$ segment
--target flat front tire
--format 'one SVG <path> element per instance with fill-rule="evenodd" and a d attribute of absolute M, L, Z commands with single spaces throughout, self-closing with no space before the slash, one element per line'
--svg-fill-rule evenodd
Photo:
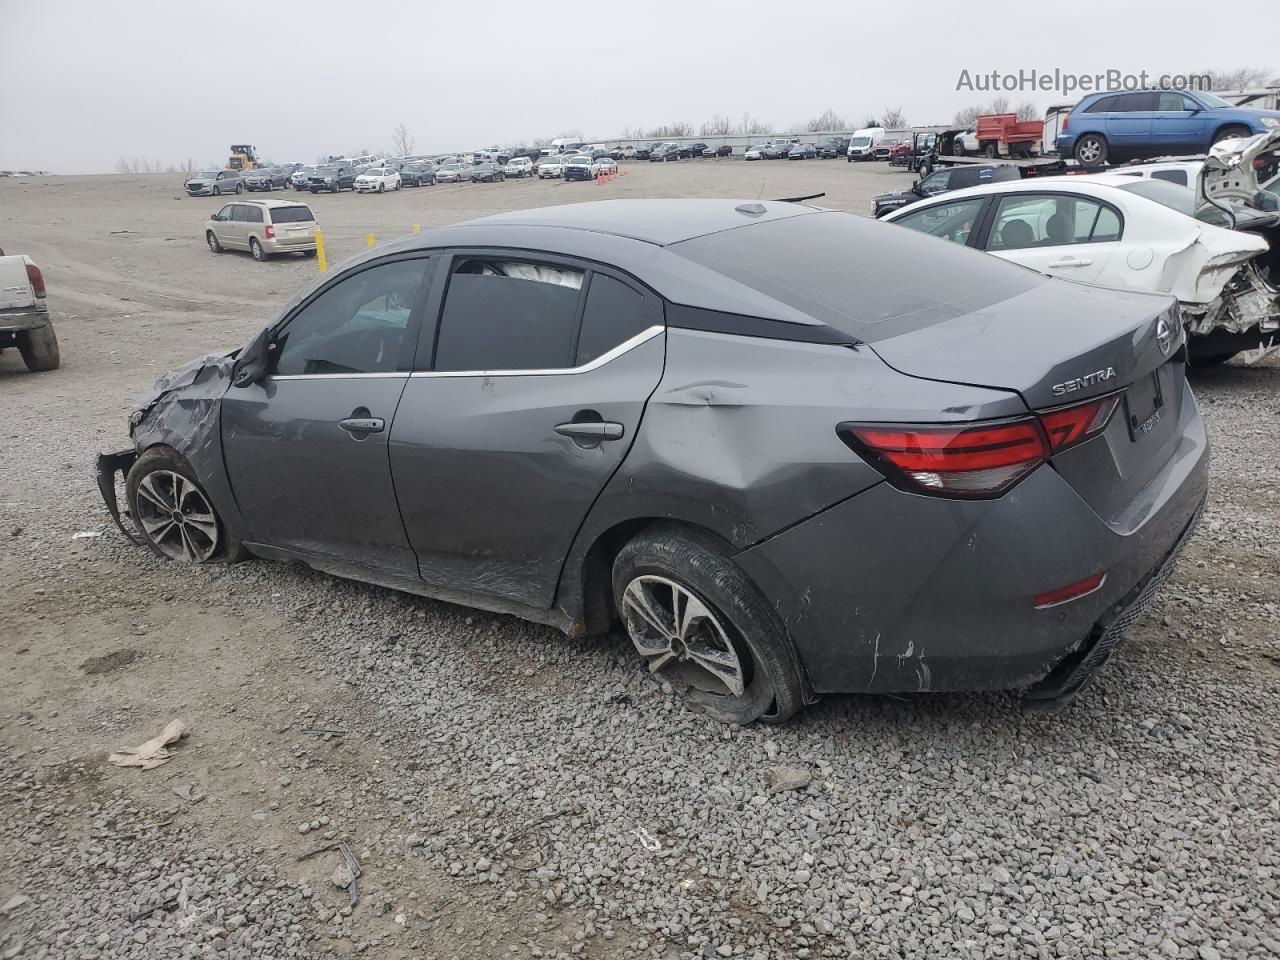
<path fill-rule="evenodd" d="M 671 683 L 690 707 L 722 722 L 744 724 L 760 720 L 781 723 L 803 706 L 800 674 L 784 630 L 757 587 L 733 561 L 717 539 L 700 531 L 674 525 L 654 524 L 624 546 L 614 561 L 612 579 L 615 606 L 630 640 L 651 671 Z"/>
<path fill-rule="evenodd" d="M 156 447 L 145 452 L 131 468 L 126 479 L 126 497 L 132 519 L 153 552 L 163 558 L 187 563 L 236 562 L 248 556 L 241 543 L 229 534 L 191 467 L 182 457 L 170 448 Z"/>
<path fill-rule="evenodd" d="M 55 369 L 60 365 L 60 348 L 52 324 L 47 323 L 43 326 L 32 330 L 24 331 L 17 336 L 18 349 L 25 365 L 30 372 L 43 372 Z"/>

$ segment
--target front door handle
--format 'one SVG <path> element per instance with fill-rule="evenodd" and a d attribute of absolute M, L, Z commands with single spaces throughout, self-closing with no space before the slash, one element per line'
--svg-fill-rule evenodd
<path fill-rule="evenodd" d="M 557 434 L 571 438 L 594 441 L 615 440 L 621 439 L 625 433 L 623 424 L 615 422 L 601 421 L 574 421 L 556 425 L 554 429 Z"/>
<path fill-rule="evenodd" d="M 1092 265 L 1092 260 L 1087 258 L 1082 258 L 1066 257 L 1049 263 L 1050 267 L 1064 268 L 1065 267 L 1082 267 Z"/>
<path fill-rule="evenodd" d="M 382 432 L 385 424 L 383 419 L 370 417 L 352 417 L 341 420 L 338 424 L 340 428 L 354 436 Z"/>

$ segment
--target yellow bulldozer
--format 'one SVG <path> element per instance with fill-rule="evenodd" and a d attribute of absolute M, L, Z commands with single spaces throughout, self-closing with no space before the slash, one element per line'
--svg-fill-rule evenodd
<path fill-rule="evenodd" d="M 251 145 L 244 144 L 240 145 L 232 144 L 230 148 L 230 155 L 227 168 L 241 171 L 254 169 L 257 165 L 256 148 Z"/>

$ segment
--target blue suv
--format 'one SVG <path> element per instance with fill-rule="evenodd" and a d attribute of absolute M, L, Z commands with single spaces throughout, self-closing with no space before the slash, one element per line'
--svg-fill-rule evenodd
<path fill-rule="evenodd" d="M 1111 160 L 1148 159 L 1159 156 L 1205 153 L 1212 144 L 1224 139 L 1254 135 L 1280 126 L 1280 112 L 1237 107 L 1210 93 L 1162 90 L 1095 94 L 1085 97 L 1072 109 L 1055 143 L 1061 157 L 1073 157 L 1082 164 L 1101 165 Z"/>

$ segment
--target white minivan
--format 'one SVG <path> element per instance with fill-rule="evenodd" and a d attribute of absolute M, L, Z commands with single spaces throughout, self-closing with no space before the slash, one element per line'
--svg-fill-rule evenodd
<path fill-rule="evenodd" d="M 885 131 L 883 127 L 870 127 L 857 130 L 851 135 L 847 152 L 847 161 L 851 162 L 855 160 L 870 160 L 874 158 L 874 151 L 884 137 Z"/>

